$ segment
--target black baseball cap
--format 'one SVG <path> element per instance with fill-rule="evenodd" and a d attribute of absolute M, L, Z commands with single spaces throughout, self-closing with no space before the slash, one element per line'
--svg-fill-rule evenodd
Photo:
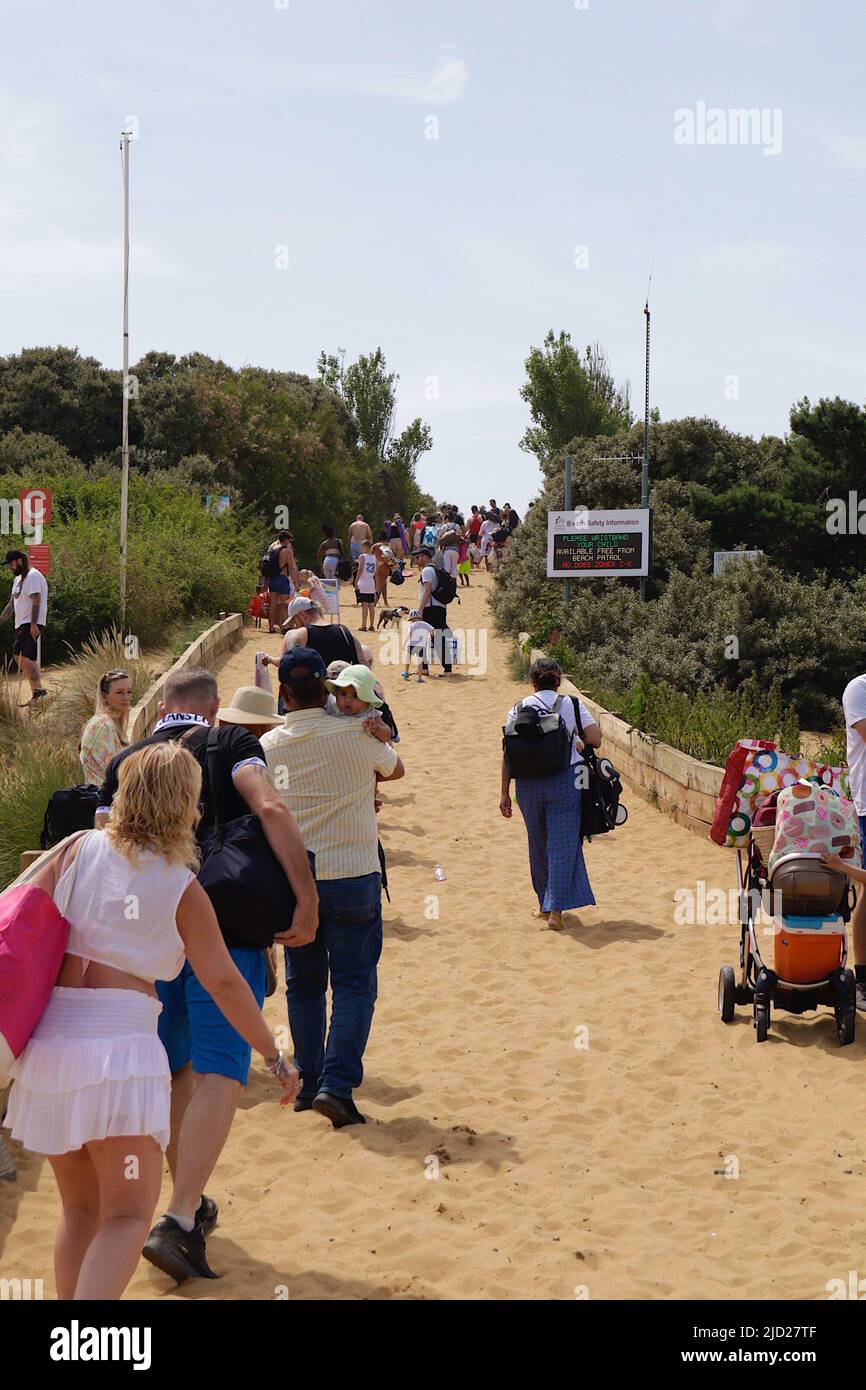
<path fill-rule="evenodd" d="M 10 549 L 7 553 L 2 563 L 5 566 L 17 559 L 25 560 L 28 558 L 26 554 L 20 550 Z"/>
<path fill-rule="evenodd" d="M 428 546 L 422 546 L 418 548 L 416 553 L 420 554 L 424 554 L 428 556 L 432 557 L 434 551 Z"/>
<path fill-rule="evenodd" d="M 279 664 L 278 675 L 280 683 L 288 685 L 296 677 L 300 678 L 304 677 L 325 680 L 327 671 L 323 658 L 317 651 L 304 645 L 294 647 L 282 656 Z"/>

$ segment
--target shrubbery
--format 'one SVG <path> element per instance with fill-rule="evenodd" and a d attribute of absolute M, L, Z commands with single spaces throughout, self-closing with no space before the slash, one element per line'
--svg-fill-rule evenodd
<path fill-rule="evenodd" d="M 653 575 L 646 604 L 640 604 L 636 583 L 575 579 L 572 604 L 564 604 L 563 581 L 546 579 L 546 512 L 563 507 L 561 458 L 545 468 L 549 481 L 510 543 L 498 575 L 492 606 L 499 625 L 508 632 L 530 631 L 535 644 L 557 653 L 581 685 L 640 728 L 699 757 L 720 762 L 739 736 L 796 738 L 795 725 L 828 729 L 839 722 L 841 694 L 846 682 L 866 668 L 866 577 L 846 571 L 843 548 L 833 553 L 825 530 L 823 551 L 834 563 L 832 575 L 814 569 L 815 550 L 805 567 L 807 579 L 795 572 L 799 554 L 780 531 L 772 555 L 712 574 L 712 552 L 720 543 L 693 494 L 730 496 L 746 482 L 769 488 L 779 476 L 782 441 L 741 440 L 711 422 L 682 421 L 654 427 L 652 438 Z M 639 463 L 591 460 L 608 449 L 635 450 L 639 436 L 635 432 L 610 440 L 580 441 L 573 446 L 574 505 L 617 507 L 632 505 L 639 494 Z M 726 537 L 733 545 L 748 546 L 753 538 L 746 527 Z M 821 513 L 812 503 L 810 536 L 822 528 Z M 764 507 L 762 525 L 766 525 L 772 507 Z"/>

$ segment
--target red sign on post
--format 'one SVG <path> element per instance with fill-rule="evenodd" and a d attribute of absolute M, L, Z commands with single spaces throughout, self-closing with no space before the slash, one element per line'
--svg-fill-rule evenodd
<path fill-rule="evenodd" d="M 19 495 L 21 504 L 21 517 L 22 527 L 27 527 L 50 524 L 52 517 L 52 493 L 50 489 L 29 488 L 21 491 Z"/>
<path fill-rule="evenodd" d="M 35 544 L 28 546 L 28 558 L 30 566 L 43 574 L 46 578 L 49 577 L 51 568 L 50 549 L 48 544 Z"/>

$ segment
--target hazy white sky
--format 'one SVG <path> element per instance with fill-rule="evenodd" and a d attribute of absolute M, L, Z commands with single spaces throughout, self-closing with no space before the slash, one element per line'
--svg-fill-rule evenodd
<path fill-rule="evenodd" d="M 599 338 L 642 410 L 644 297 L 653 256 L 653 401 L 665 417 L 707 414 L 748 433 L 783 432 L 794 400 L 838 394 L 862 402 L 866 355 L 861 324 L 866 110 L 862 102 L 863 13 L 851 0 L 817 8 L 800 0 L 501 0 L 285 0 L 156 0 L 126 8 L 103 0 L 0 0 L 4 60 L 0 72 L 0 352 L 61 341 L 120 366 L 120 129 L 134 115 L 131 352 L 200 350 L 227 360 L 314 373 L 318 351 L 346 348 L 349 359 L 380 344 L 400 378 L 399 426 L 418 413 L 431 422 L 435 445 L 421 466 L 422 486 L 465 505 L 494 495 L 523 509 L 539 481 L 534 461 L 517 447 L 529 417 L 519 395 L 525 356 L 550 328 L 568 328 L 579 345 Z M 746 129 L 729 111 L 762 108 L 764 125 Z M 288 247 L 288 270 L 276 268 L 281 247 Z"/>

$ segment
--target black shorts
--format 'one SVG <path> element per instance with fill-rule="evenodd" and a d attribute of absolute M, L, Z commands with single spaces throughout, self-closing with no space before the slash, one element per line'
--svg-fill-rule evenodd
<path fill-rule="evenodd" d="M 377 596 L 375 591 L 369 592 L 361 591 L 356 588 L 355 590 L 357 602 L 361 604 L 366 603 L 371 604 L 375 604 Z"/>
<path fill-rule="evenodd" d="M 15 631 L 15 638 L 12 650 L 13 655 L 20 655 L 32 661 L 37 661 L 37 641 L 32 637 L 30 622 L 18 627 Z M 39 626 L 39 635 L 43 633 L 43 626 Z"/>

